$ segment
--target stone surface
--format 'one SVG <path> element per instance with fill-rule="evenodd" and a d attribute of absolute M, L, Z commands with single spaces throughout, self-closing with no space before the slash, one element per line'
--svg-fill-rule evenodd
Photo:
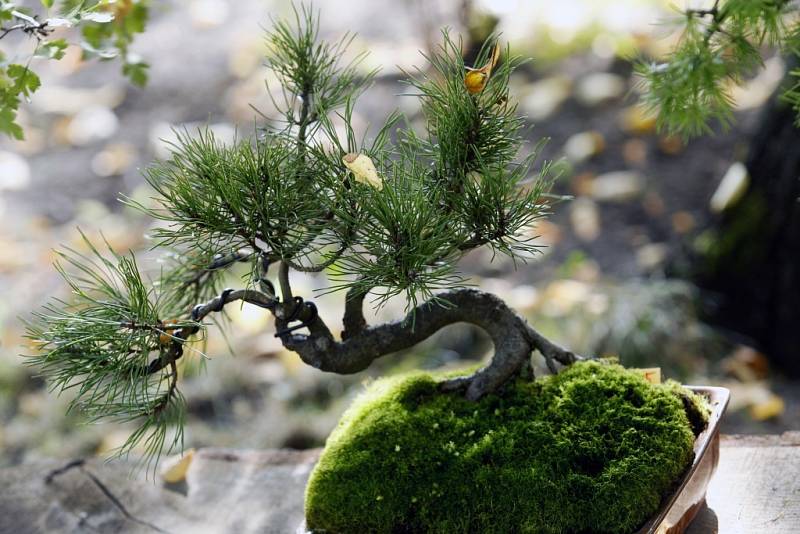
<path fill-rule="evenodd" d="M 100 459 L 73 466 L 51 460 L 0 470 L 0 533 L 147 533 L 158 532 L 181 533 L 294 533 L 303 521 L 303 497 L 306 481 L 319 450 L 297 451 L 273 450 L 264 452 L 203 449 L 195 454 L 183 483 L 167 488 L 149 472 L 125 462 L 103 463 Z"/>
<path fill-rule="evenodd" d="M 787 432 L 780 436 L 722 436 L 720 464 L 710 484 L 707 497 L 707 506 L 703 507 L 685 534 L 783 534 L 796 533 L 800 527 L 800 432 Z"/>
<path fill-rule="evenodd" d="M 47 460 L 0 471 L 0 533 L 121 533 L 184 532 L 289 533 L 302 532 L 304 488 L 311 469 L 319 454 L 319 449 L 303 451 L 280 450 L 254 451 L 218 449 L 201 449 L 195 453 L 183 483 L 164 487 L 142 470 L 134 471 L 131 463 L 94 460 L 70 467 L 62 462 Z M 689 528 L 686 534 L 795 533 L 800 522 L 800 432 L 792 432 L 777 436 L 723 436 L 719 467 L 709 487 L 707 503 Z"/>

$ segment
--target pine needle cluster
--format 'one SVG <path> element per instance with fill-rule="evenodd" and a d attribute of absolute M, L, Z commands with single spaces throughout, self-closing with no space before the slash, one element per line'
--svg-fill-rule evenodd
<path fill-rule="evenodd" d="M 642 79 L 644 104 L 657 114 L 659 127 L 671 133 L 692 136 L 712 132 L 711 122 L 716 121 L 726 128 L 731 123 L 735 104 L 732 94 L 733 88 L 746 82 L 763 64 L 762 53 L 765 47 L 778 47 L 783 54 L 798 54 L 800 42 L 800 20 L 795 1 L 786 0 L 708 0 L 706 7 L 694 7 L 681 12 L 682 33 L 678 44 L 664 62 L 641 62 L 637 69 Z M 800 87 L 788 88 L 784 97 L 800 111 Z"/>
<path fill-rule="evenodd" d="M 71 249 L 59 253 L 60 259 L 56 266 L 72 291 L 71 301 L 55 299 L 35 315 L 35 321 L 29 324 L 27 334 L 39 352 L 28 360 L 49 378 L 51 388 L 59 392 L 72 392 L 74 396 L 69 409 L 81 411 L 91 422 L 106 419 L 122 422 L 137 422 L 137 427 L 119 452 L 124 453 L 140 441 L 147 456 L 158 455 L 166 445 L 171 448 L 182 443 L 183 398 L 176 387 L 177 370 L 174 364 L 155 372 L 149 368 L 155 354 L 156 362 L 174 347 L 170 342 L 176 329 L 195 325 L 189 320 L 163 323 L 159 295 L 141 276 L 134 257 L 119 255 L 107 246 L 108 253 L 102 253 L 83 236 L 86 253 Z"/>

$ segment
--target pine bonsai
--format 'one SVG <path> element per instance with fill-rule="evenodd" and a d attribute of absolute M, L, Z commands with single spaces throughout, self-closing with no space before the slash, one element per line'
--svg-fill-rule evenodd
<path fill-rule="evenodd" d="M 483 246 L 521 261 L 537 251 L 532 228 L 549 210 L 552 169 L 548 163 L 534 167 L 540 144 L 519 160 L 523 123 L 509 94 L 509 76 L 521 60 L 508 54 L 499 62 L 500 50 L 495 38 L 483 46 L 473 70 L 464 67 L 460 45 L 444 32 L 441 46 L 426 57 L 432 68 L 407 75 L 412 97 L 421 99 L 427 129 L 419 135 L 394 112 L 371 142 L 357 139 L 351 124 L 354 102 L 376 73 L 359 74 L 360 56 L 347 65 L 340 62 L 351 36 L 331 45 L 318 40 L 318 18 L 301 8 L 293 25 L 278 21 L 266 38 L 270 46 L 269 66 L 282 82 L 281 94 L 272 96 L 283 117 L 259 130 L 255 137 L 224 146 L 209 132 L 180 135 L 169 161 L 154 163 L 145 176 L 157 194 L 158 207 L 150 208 L 129 199 L 124 201 L 163 222 L 151 232 L 157 246 L 169 250 L 165 268 L 154 281 L 142 275 L 133 256 L 99 250 L 87 240 L 88 253 L 66 250 L 58 267 L 74 294 L 71 301 L 53 300 L 28 328 L 28 336 L 42 350 L 30 360 L 49 376 L 55 389 L 77 391 L 73 406 L 94 418 L 140 422 L 122 450 L 141 442 L 151 454 L 180 443 L 184 402 L 178 387 L 178 360 L 204 336 L 206 320 L 232 303 L 247 301 L 274 315 L 277 338 L 307 364 L 324 371 L 347 374 L 363 370 L 379 357 L 413 346 L 449 324 L 466 321 L 486 330 L 496 348 L 490 362 L 474 374 L 445 381 L 440 388 L 476 401 L 519 376 L 532 377 L 531 353 L 539 350 L 552 372 L 581 358 L 545 338 L 496 296 L 466 286 L 457 263 L 468 252 Z M 311 296 L 294 294 L 291 272 L 327 272 L 332 290 L 346 291 L 341 340 L 319 314 Z M 402 320 L 374 326 L 367 323 L 364 310 L 367 299 L 378 306 L 394 295 L 405 295 L 408 313 Z M 250 274 L 239 289 L 219 289 L 224 270 L 241 261 L 250 265 Z M 336 120 L 343 122 L 346 138 L 337 136 Z M 179 429 L 172 440 L 166 439 L 173 424 Z"/>

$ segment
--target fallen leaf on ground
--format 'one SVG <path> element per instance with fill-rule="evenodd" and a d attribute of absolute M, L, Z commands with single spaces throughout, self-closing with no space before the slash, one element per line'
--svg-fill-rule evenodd
<path fill-rule="evenodd" d="M 161 469 L 161 477 L 164 482 L 172 484 L 180 482 L 185 479 L 186 474 L 193 459 L 195 449 L 189 449 L 181 456 L 175 456 L 165 459 Z"/>

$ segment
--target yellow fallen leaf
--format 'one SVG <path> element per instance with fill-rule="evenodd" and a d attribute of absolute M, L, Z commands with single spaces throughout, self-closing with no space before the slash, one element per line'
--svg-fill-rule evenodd
<path fill-rule="evenodd" d="M 383 186 L 383 181 L 379 176 L 375 167 L 371 159 L 367 156 L 363 154 L 353 153 L 348 153 L 342 158 L 343 163 L 352 171 L 356 181 L 367 184 L 380 190 Z"/>
<path fill-rule="evenodd" d="M 752 405 L 749 410 L 752 418 L 757 421 L 762 421 L 778 417 L 785 411 L 785 401 L 780 397 L 773 394 L 767 399 L 761 402 Z"/>
<path fill-rule="evenodd" d="M 193 459 L 195 451 L 194 449 L 188 449 L 183 456 L 176 456 L 166 459 L 162 465 L 161 470 L 161 477 L 164 482 L 169 483 L 177 483 L 184 480 L 189 467 Z"/>

